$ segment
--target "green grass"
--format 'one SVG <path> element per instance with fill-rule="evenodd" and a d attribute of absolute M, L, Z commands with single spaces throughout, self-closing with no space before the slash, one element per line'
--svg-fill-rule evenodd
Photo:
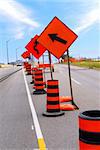
<path fill-rule="evenodd" d="M 100 61 L 84 61 L 80 62 L 76 62 L 71 64 L 74 65 L 81 67 L 86 67 L 92 69 L 100 69 Z"/>

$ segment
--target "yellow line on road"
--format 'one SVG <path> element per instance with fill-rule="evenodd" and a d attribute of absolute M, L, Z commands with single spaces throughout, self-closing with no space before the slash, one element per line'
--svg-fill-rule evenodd
<path fill-rule="evenodd" d="M 46 147 L 45 142 L 43 138 L 39 138 L 38 140 L 39 150 L 46 150 Z"/>

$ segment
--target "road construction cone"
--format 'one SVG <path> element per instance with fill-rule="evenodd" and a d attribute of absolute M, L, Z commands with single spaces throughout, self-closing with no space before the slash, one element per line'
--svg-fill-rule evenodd
<path fill-rule="evenodd" d="M 89 110 L 91 111 L 87 111 L 80 113 L 79 118 L 79 150 L 100 150 L 100 110 Z"/>
<path fill-rule="evenodd" d="M 74 110 L 79 109 L 75 103 L 73 101 L 72 97 L 68 96 L 60 96 L 59 101 L 60 99 L 60 110 L 66 111 L 70 111 Z M 61 104 L 64 102 L 71 102 L 71 104 L 69 103 Z"/>
<path fill-rule="evenodd" d="M 67 111 L 73 111 L 78 109 L 75 105 L 69 104 L 60 104 L 60 110 Z"/>
<path fill-rule="evenodd" d="M 73 103 L 72 98 L 73 97 L 67 96 L 60 96 L 59 100 L 60 98 L 60 110 L 66 111 L 70 111 L 78 109 L 78 107 Z M 70 103 L 66 104 L 68 103 L 61 104 L 64 102 L 71 102 L 71 105 Z"/>
<path fill-rule="evenodd" d="M 54 117 L 64 115 L 64 112 L 60 110 L 59 94 L 58 81 L 59 80 L 48 80 L 47 83 L 47 108 L 46 112 L 43 113 L 44 116 L 50 117 Z"/>
<path fill-rule="evenodd" d="M 33 94 L 46 94 L 46 91 L 44 89 L 43 74 L 42 70 L 39 70 L 39 69 L 35 71 L 34 74 L 34 84 L 35 92 L 34 90 Z"/>
<path fill-rule="evenodd" d="M 76 109 L 76 107 L 74 105 L 70 104 L 60 104 L 60 110 L 67 111 L 71 111 Z"/>
<path fill-rule="evenodd" d="M 60 103 L 67 102 L 71 101 L 72 99 L 72 97 L 68 96 L 61 96 L 59 97 Z"/>
<path fill-rule="evenodd" d="M 31 75 L 31 64 L 28 64 L 26 67 L 27 75 Z"/>

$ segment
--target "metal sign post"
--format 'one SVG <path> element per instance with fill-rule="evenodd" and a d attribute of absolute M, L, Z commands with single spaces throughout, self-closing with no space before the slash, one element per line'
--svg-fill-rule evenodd
<path fill-rule="evenodd" d="M 45 67 L 43 67 L 43 68 L 44 73 L 43 71 L 44 78 L 45 82 L 46 81 L 45 72 Z M 42 55 L 43 61 L 43 66 L 44 64 L 44 54 Z"/>
<path fill-rule="evenodd" d="M 38 66 L 40 63 L 38 58 L 38 60 Z"/>
<path fill-rule="evenodd" d="M 67 50 L 68 62 L 68 68 L 69 78 L 70 86 L 70 90 L 72 99 L 71 103 L 72 101 L 72 105 L 75 105 L 77 109 L 79 109 L 77 105 L 75 103 L 73 98 L 73 94 L 72 85 L 71 74 L 70 67 L 69 54 L 69 50 Z"/>
<path fill-rule="evenodd" d="M 50 67 L 51 79 L 52 80 L 53 80 L 53 76 L 51 64 L 51 55 L 49 51 L 48 52 L 49 59 Z"/>

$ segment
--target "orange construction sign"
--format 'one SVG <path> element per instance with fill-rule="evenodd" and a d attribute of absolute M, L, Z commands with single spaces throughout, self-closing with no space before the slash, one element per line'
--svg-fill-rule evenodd
<path fill-rule="evenodd" d="M 39 59 L 39 58 L 46 50 L 47 49 L 43 46 L 38 42 L 37 43 L 37 38 L 40 36 L 36 35 L 35 37 L 31 39 L 31 40 L 25 47 L 32 55 L 38 59 Z"/>
<path fill-rule="evenodd" d="M 28 51 L 26 51 L 22 53 L 24 54 L 20 55 L 25 59 L 29 58 L 30 56 L 30 52 Z"/>
<path fill-rule="evenodd" d="M 78 36 L 70 29 L 62 22 L 56 17 L 53 18 L 53 19 L 44 30 L 40 35 L 38 39 L 36 40 L 40 43 L 46 47 L 48 51 L 50 51 L 53 55 L 59 59 L 63 54 L 71 45 L 76 39 Z"/>

